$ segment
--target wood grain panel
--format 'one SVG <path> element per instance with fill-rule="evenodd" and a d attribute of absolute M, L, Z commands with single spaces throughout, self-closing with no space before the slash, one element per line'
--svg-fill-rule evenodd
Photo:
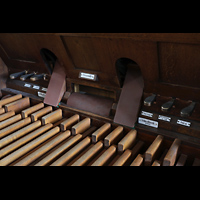
<path fill-rule="evenodd" d="M 185 44 L 165 43 L 159 43 L 158 47 L 159 49 L 160 72 L 160 80 L 166 83 L 173 84 L 200 88 L 200 81 L 199 77 L 200 73 L 200 45 Z"/>
<path fill-rule="evenodd" d="M 99 55 L 96 54 L 96 51 L 93 40 L 91 40 L 91 38 L 69 37 L 65 37 L 64 40 L 64 41 L 67 46 L 69 55 L 73 61 L 75 69 L 83 69 L 95 71 L 100 71 L 101 66 L 99 60 Z"/>
<path fill-rule="evenodd" d="M 166 96 L 174 96 L 185 99 L 192 99 L 196 101 L 200 101 L 200 92 L 198 76 L 200 69 L 198 64 L 200 60 L 199 52 L 200 48 L 200 34 L 198 33 L 118 33 L 44 33 L 40 34 L 28 33 L 15 33 L 11 34 L 5 33 L 0 33 L 0 56 L 4 62 L 8 67 L 8 72 L 20 71 L 28 68 L 33 71 L 37 71 L 40 73 L 48 73 L 40 55 L 40 48 L 46 48 L 53 52 L 57 57 L 61 65 L 65 68 L 68 78 L 74 82 L 78 82 L 87 86 L 113 88 L 121 88 L 118 80 L 115 65 L 118 58 L 128 58 L 136 62 L 140 68 L 144 79 L 144 92 L 154 93 Z M 98 82 L 80 79 L 78 77 L 80 71 L 91 73 L 94 72 L 98 75 Z"/>
<path fill-rule="evenodd" d="M 8 74 L 8 68 L 7 67 L 1 58 L 1 54 L 0 56 L 0 89 L 7 87 L 6 86 L 6 81 Z M 2 94 L 1 95 L 1 90 L 0 93 L 0 98 Z"/>
<path fill-rule="evenodd" d="M 33 71 L 37 71 L 40 73 L 49 73 L 44 63 L 40 54 L 40 49 L 45 48 L 53 52 L 57 57 L 60 61 L 61 65 L 69 65 L 69 59 L 67 59 L 67 57 L 65 49 L 61 40 L 59 36 L 48 34 L 41 34 L 43 35 L 38 34 L 14 33 L 10 34 L 2 33 L 0 35 L 0 55 L 3 60 L 8 67 L 11 68 L 16 68 L 17 71 L 28 69 Z"/>
<path fill-rule="evenodd" d="M 149 81 L 153 81 L 158 80 L 157 49 L 157 44 L 154 42 L 146 42 L 140 41 L 140 42 L 130 39 L 125 40 L 118 38 L 99 38 L 93 37 L 91 38 L 79 37 L 64 36 L 62 39 L 64 43 L 68 53 L 74 66 L 68 66 L 70 73 L 70 78 L 77 79 L 80 71 L 87 72 L 96 73 L 98 77 L 98 84 L 106 85 L 116 87 L 120 87 L 119 82 L 117 76 L 115 62 L 120 58 L 128 58 L 132 60 L 138 64 L 141 69 L 144 79 L 148 79 Z"/>

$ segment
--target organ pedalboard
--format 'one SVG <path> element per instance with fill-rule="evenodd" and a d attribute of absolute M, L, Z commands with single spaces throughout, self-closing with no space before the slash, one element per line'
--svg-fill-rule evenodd
<path fill-rule="evenodd" d="M 144 40 L 143 35 L 109 34 L 38 34 L 0 34 L 0 68 L 4 74 L 0 79 L 2 81 L 0 107 L 0 166 L 185 166 L 200 166 L 200 97 L 197 92 L 200 82 L 194 78 L 194 85 L 189 82 L 190 78 L 187 73 L 180 73 L 180 80 L 167 77 L 168 70 L 163 72 L 166 67 L 171 69 L 165 54 L 177 59 L 173 72 L 184 62 L 179 60 L 180 48 L 184 49 L 195 61 L 194 52 L 198 45 L 187 34 L 183 37 L 174 35 L 174 39 L 166 35 L 159 35 L 160 37 L 148 34 L 149 41 Z M 158 76 L 151 73 L 152 69 L 156 70 L 157 63 L 161 63 L 160 70 L 163 80 L 167 80 L 168 84 L 159 82 Z M 157 39 L 163 37 L 163 43 Z M 192 43 L 189 48 L 185 43 Z M 165 42 L 170 42 L 171 46 L 169 47 Z M 184 71 L 187 66 L 181 65 Z M 175 81 L 180 81 L 180 83 L 174 84 Z M 187 62 L 187 58 L 181 57 Z M 177 44 L 175 39 L 180 40 Z M 160 57 L 158 62 L 157 53 Z M 197 33 L 196 37 L 200 37 Z"/>
<path fill-rule="evenodd" d="M 129 166 L 150 165 L 156 166 L 163 165 L 183 165 L 186 161 L 188 155 L 181 154 L 177 157 L 179 148 L 181 144 L 181 140 L 175 138 L 169 149 L 161 152 L 162 144 L 165 140 L 164 136 L 160 135 L 156 136 L 152 143 L 146 147 L 145 141 L 139 138 L 136 129 L 126 128 L 120 125 L 101 122 L 101 125 L 93 119 L 70 113 L 71 116 L 63 117 L 62 109 L 59 108 L 54 110 L 52 106 L 48 106 L 41 102 L 30 107 L 30 101 L 29 97 L 24 97 L 20 94 L 17 94 L 0 101 L 1 108 L 0 123 L 0 159 L 0 165 L 3 166 L 7 165 L 22 166 L 32 165 L 37 166 L 47 166 L 45 165 L 56 166 L 66 165 L 73 166 L 81 166 L 85 165 L 94 166 L 100 166 L 107 165 L 112 166 L 131 165 Z"/>

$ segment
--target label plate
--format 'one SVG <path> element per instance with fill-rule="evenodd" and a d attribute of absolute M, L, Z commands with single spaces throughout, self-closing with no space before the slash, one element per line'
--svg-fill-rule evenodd
<path fill-rule="evenodd" d="M 83 78 L 84 79 L 96 81 L 97 79 L 97 75 L 95 74 L 93 74 L 81 72 L 79 74 L 79 78 Z"/>
<path fill-rule="evenodd" d="M 138 119 L 138 123 L 141 124 L 156 128 L 158 128 L 158 122 L 156 121 L 150 120 L 145 118 L 139 117 Z"/>
<path fill-rule="evenodd" d="M 143 111 L 142 110 L 141 115 L 149 117 L 152 117 L 153 115 L 154 114 L 149 112 Z"/>
<path fill-rule="evenodd" d="M 161 120 L 169 122 L 171 121 L 171 117 L 169 117 L 160 115 L 159 114 L 158 119 Z"/>
<path fill-rule="evenodd" d="M 38 89 L 36 90 L 40 89 L 40 86 L 35 85 L 34 84 L 33 89 Z"/>
<path fill-rule="evenodd" d="M 189 122 L 181 120 L 178 119 L 177 121 L 177 125 L 178 124 L 189 127 L 191 126 L 191 122 Z"/>
<path fill-rule="evenodd" d="M 38 92 L 38 96 L 44 98 L 45 98 L 46 94 L 47 93 Z"/>
<path fill-rule="evenodd" d="M 43 86 L 42 91 L 47 91 L 47 88 L 44 88 Z"/>
<path fill-rule="evenodd" d="M 25 83 L 24 86 L 25 87 L 26 87 L 30 88 L 31 86 L 31 84 L 29 84 Z"/>

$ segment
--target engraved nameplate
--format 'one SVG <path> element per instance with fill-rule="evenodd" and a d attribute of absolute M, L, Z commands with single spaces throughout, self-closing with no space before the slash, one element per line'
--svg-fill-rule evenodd
<path fill-rule="evenodd" d="M 149 117 L 152 117 L 153 115 L 154 114 L 149 112 L 143 111 L 142 110 L 141 115 Z"/>
<path fill-rule="evenodd" d="M 171 117 L 163 116 L 164 115 L 160 115 L 159 114 L 158 119 L 161 120 L 169 122 L 171 121 Z"/>
<path fill-rule="evenodd" d="M 79 74 L 79 78 L 83 78 L 84 79 L 96 81 L 97 79 L 97 75 L 95 74 L 93 74 L 81 72 Z"/>
<path fill-rule="evenodd" d="M 151 120 L 139 117 L 138 119 L 138 123 L 141 124 L 156 128 L 158 128 L 158 122 L 156 121 Z"/>
<path fill-rule="evenodd" d="M 26 87 L 30 88 L 31 86 L 31 84 L 29 84 L 25 83 L 24 86 L 25 87 Z"/>
<path fill-rule="evenodd" d="M 40 86 L 35 85 L 34 84 L 33 89 L 38 89 L 36 90 L 40 89 Z"/>
<path fill-rule="evenodd" d="M 38 96 L 44 98 L 45 98 L 46 94 L 47 93 L 38 92 Z"/>
<path fill-rule="evenodd" d="M 178 119 L 177 121 L 177 125 L 178 124 L 189 127 L 191 126 L 191 122 L 189 122 L 181 120 Z"/>
<path fill-rule="evenodd" d="M 44 88 L 43 86 L 42 91 L 47 91 L 47 88 Z"/>

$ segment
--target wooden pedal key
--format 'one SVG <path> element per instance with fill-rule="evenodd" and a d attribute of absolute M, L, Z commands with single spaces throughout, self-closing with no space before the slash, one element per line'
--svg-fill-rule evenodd
<path fill-rule="evenodd" d="M 49 113 L 53 110 L 52 107 L 53 106 L 48 106 L 44 108 L 42 108 L 42 109 L 31 114 L 31 118 L 32 122 L 35 122 L 36 121 L 41 117 Z"/>
<path fill-rule="evenodd" d="M 154 159 L 156 155 L 157 154 L 158 154 L 160 148 L 163 140 L 163 136 L 159 135 L 156 138 L 146 151 L 144 157 L 144 159 L 145 165 L 149 165 L 150 166 Z"/>
<path fill-rule="evenodd" d="M 25 166 L 36 160 L 38 158 L 47 152 L 58 144 L 60 143 L 71 135 L 71 132 L 68 130 L 64 132 L 62 132 L 62 134 L 52 140 L 48 142 L 43 146 L 32 153 L 30 154 L 26 157 L 16 164 L 14 165 L 17 166 Z"/>
<path fill-rule="evenodd" d="M 20 120 L 21 120 L 22 116 L 21 118 L 21 114 L 17 114 L 19 115 L 16 115 L 12 117 L 10 117 L 10 118 L 0 122 L 0 129 L 2 129 Z M 10 112 L 12 112 L 11 110 Z"/>
<path fill-rule="evenodd" d="M 181 140 L 179 139 L 175 139 L 167 153 L 165 157 L 163 162 L 163 166 L 173 166 L 175 163 L 177 157 L 179 146 L 180 148 Z"/>
<path fill-rule="evenodd" d="M 138 141 L 136 145 L 134 146 L 132 150 L 129 149 L 125 150 L 123 154 L 116 160 L 112 166 L 122 166 L 128 163 L 137 155 L 138 155 L 139 152 L 144 145 L 144 142 L 142 141 Z"/>
<path fill-rule="evenodd" d="M 29 115 L 34 112 L 35 112 L 44 107 L 44 103 L 40 103 L 24 110 L 21 112 L 22 116 L 22 118 L 25 118 L 29 116 L 27 115 Z"/>
<path fill-rule="evenodd" d="M 111 124 L 109 123 L 107 123 L 102 126 L 92 134 L 92 142 L 95 143 L 100 140 L 103 139 L 108 132 L 109 130 L 110 132 Z"/>
<path fill-rule="evenodd" d="M 51 166 L 61 166 L 67 164 L 67 162 L 69 162 L 71 160 L 80 152 L 91 143 L 91 138 L 89 137 L 87 137 L 84 139 L 76 145 L 62 156 L 57 160 L 50 165 Z"/>
<path fill-rule="evenodd" d="M 61 131 L 65 131 L 70 128 L 71 125 L 73 125 L 79 121 L 80 117 L 78 114 L 76 114 L 74 115 L 61 123 L 60 125 L 61 129 Z"/>
<path fill-rule="evenodd" d="M 60 109 L 58 109 L 52 112 L 53 113 L 48 114 L 43 117 L 42 118 L 42 125 L 44 125 L 48 123 L 55 123 L 57 121 L 62 119 L 62 110 Z"/>
<path fill-rule="evenodd" d="M 29 116 L 28 118 L 21 120 L 15 123 L 0 130 L 0 140 L 3 136 L 4 137 L 14 131 L 15 131 L 20 128 L 32 122 L 31 121 L 30 117 Z"/>
<path fill-rule="evenodd" d="M 131 148 L 133 145 L 136 139 L 137 133 L 138 132 L 134 129 L 135 130 L 132 130 L 129 132 L 127 134 L 118 144 L 118 151 L 121 152 L 122 152 L 128 148 Z"/>
<path fill-rule="evenodd" d="M 42 143 L 56 134 L 60 131 L 60 128 L 58 127 L 54 127 L 54 128 L 50 130 L 44 134 L 36 138 L 36 139 L 29 143 L 25 145 L 21 148 L 10 154 L 6 157 L 1 160 L 0 161 L 0 166 L 5 166 L 9 164 L 20 157 L 25 154 L 29 151 L 33 149 L 38 146 L 38 145 Z"/>
<path fill-rule="evenodd" d="M 17 94 L 17 95 L 12 96 L 8 98 L 4 99 L 0 101 L 0 108 L 1 108 L 5 105 L 20 99 L 22 98 L 22 95 L 21 94 Z"/>
<path fill-rule="evenodd" d="M 32 132 L 21 138 L 9 145 L 0 150 L 0 159 L 5 156 L 17 149 L 25 144 L 29 142 L 43 133 L 47 131 L 54 126 L 52 125 L 54 124 L 50 124 L 50 123 L 48 124 L 43 126 L 37 129 Z"/>
<path fill-rule="evenodd" d="M 7 112 L 11 111 L 15 111 L 15 113 L 18 113 L 22 111 L 22 110 L 27 108 L 30 107 L 30 101 L 29 97 L 24 97 L 26 98 L 23 98 L 19 100 L 13 102 L 5 105 L 5 111 Z"/>
<path fill-rule="evenodd" d="M 29 124 L 31 125 L 26 126 L 19 130 L 0 140 L 0 149 L 6 145 L 7 145 L 21 137 L 37 128 L 41 126 L 41 121 L 36 121 L 36 122 Z"/>
<path fill-rule="evenodd" d="M 109 147 L 94 163 L 93 162 L 91 166 L 102 166 L 106 164 L 114 155 L 115 154 L 117 149 L 115 145 L 113 145 Z"/>
<path fill-rule="evenodd" d="M 5 113 L 5 109 L 4 108 L 0 108 L 0 114 L 1 114 Z"/>
<path fill-rule="evenodd" d="M 88 129 L 89 128 L 90 128 L 91 123 L 91 119 L 90 118 L 86 118 L 84 119 L 72 127 L 72 135 L 76 135 L 77 134 L 82 133 Z"/>
<path fill-rule="evenodd" d="M 75 144 L 82 139 L 82 135 L 81 134 L 77 134 L 76 136 L 68 138 L 70 139 L 68 140 L 62 145 L 54 151 L 52 152 L 47 156 L 41 160 L 37 163 L 36 162 L 35 166 L 44 166 L 49 164 L 57 157 L 61 154 L 61 155 Z M 67 131 L 69 131 L 68 129 Z"/>
<path fill-rule="evenodd" d="M 104 138 L 104 143 L 105 147 L 108 147 L 116 142 L 122 138 L 123 134 L 123 127 L 121 126 L 119 126 L 116 128 Z"/>
<path fill-rule="evenodd" d="M 15 115 L 15 112 L 14 111 L 10 111 L 1 115 L 0 116 L 0 121 L 3 121 Z"/>
<path fill-rule="evenodd" d="M 130 166 L 141 166 L 143 162 L 144 156 L 142 154 L 138 154 L 137 156 L 131 164 Z"/>
<path fill-rule="evenodd" d="M 100 141 L 97 143 L 84 154 L 75 162 L 71 165 L 74 166 L 82 166 L 86 164 L 90 159 L 91 161 L 91 157 L 92 159 L 103 147 L 103 143 L 104 142 Z"/>

